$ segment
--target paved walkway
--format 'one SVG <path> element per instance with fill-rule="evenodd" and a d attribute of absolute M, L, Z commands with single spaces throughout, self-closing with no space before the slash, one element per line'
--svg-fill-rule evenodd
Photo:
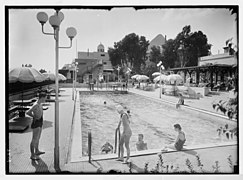
<path fill-rule="evenodd" d="M 54 102 L 50 102 L 52 103 L 47 103 L 49 108 L 48 110 L 44 111 L 44 122 L 42 134 L 40 140 L 40 150 L 45 151 L 45 154 L 40 156 L 42 158 L 38 161 L 31 161 L 30 156 L 30 152 L 29 147 L 32 136 L 32 132 L 30 128 L 22 133 L 9 133 L 9 148 L 10 152 L 9 171 L 11 173 L 42 173 L 55 172 L 53 163 L 54 151 L 54 114 L 55 106 Z M 70 140 L 70 136 L 72 120 L 73 109 L 72 92 L 72 88 L 65 88 L 60 93 L 59 113 L 60 123 L 60 166 L 62 170 L 62 168 L 66 162 L 67 158 L 67 154 Z"/>
<path fill-rule="evenodd" d="M 239 164 L 238 163 L 237 150 L 237 146 L 233 145 L 231 146 L 227 146 L 214 148 L 195 150 L 188 151 L 182 152 L 178 152 L 168 153 L 162 154 L 163 161 L 165 166 L 169 165 L 169 167 L 173 166 L 174 168 L 178 167 L 180 171 L 187 171 L 189 170 L 186 165 L 186 160 L 189 159 L 192 164 L 195 171 L 200 172 L 197 165 L 196 154 L 199 155 L 202 164 L 204 165 L 203 168 L 206 172 L 214 172 L 213 166 L 215 166 L 215 162 L 218 161 L 220 168 L 220 172 L 227 173 L 231 173 L 234 171 L 230 168 L 227 157 L 231 156 L 232 161 L 233 165 Z M 124 173 L 129 173 L 129 165 L 119 162 L 113 159 L 109 159 L 107 160 L 93 160 L 91 163 L 87 162 L 83 162 L 69 163 L 62 169 L 68 172 L 79 173 L 95 173 L 100 171 L 105 173 L 111 170 L 118 170 Z M 132 173 L 144 173 L 145 163 L 148 163 L 148 169 L 154 169 L 159 160 L 159 156 L 154 154 L 153 155 L 139 156 L 131 158 L 132 162 Z M 166 170 L 164 168 L 164 173 Z"/>
<path fill-rule="evenodd" d="M 208 111 L 222 115 L 224 115 L 222 112 L 214 110 L 212 106 L 212 103 L 221 100 L 228 100 L 229 93 L 227 92 L 213 92 L 208 95 L 210 96 L 205 96 L 199 99 L 185 99 L 185 105 L 199 109 L 205 110 Z M 130 88 L 129 91 L 130 92 L 134 93 L 148 97 L 158 99 L 160 99 L 159 96 L 160 89 L 158 88 L 154 90 L 156 91 L 146 91 L 138 89 L 132 88 Z M 178 97 L 166 95 L 161 94 L 161 100 L 170 101 L 168 102 L 177 103 L 178 101 Z"/>

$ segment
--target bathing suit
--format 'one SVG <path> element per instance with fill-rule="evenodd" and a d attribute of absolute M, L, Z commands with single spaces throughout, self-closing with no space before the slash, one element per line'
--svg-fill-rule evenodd
<path fill-rule="evenodd" d="M 33 119 L 33 123 L 32 121 L 31 127 L 32 129 L 40 127 L 44 126 L 43 125 L 43 116 L 39 119 Z"/>
<path fill-rule="evenodd" d="M 174 146 L 178 152 L 179 151 L 182 150 L 184 144 L 186 140 L 186 139 L 183 140 L 179 139 L 178 140 L 174 145 Z M 185 136 L 184 132 L 179 132 L 182 133 L 184 136 L 185 138 Z"/>
<path fill-rule="evenodd" d="M 128 137 L 130 136 L 131 138 L 132 133 L 131 129 L 129 123 L 130 125 L 129 116 L 127 113 L 123 113 L 122 115 L 121 113 L 121 118 L 123 125 L 123 133 L 121 133 L 125 136 L 129 136 Z M 122 120 L 122 116 L 125 114 L 127 116 L 127 120 Z"/>

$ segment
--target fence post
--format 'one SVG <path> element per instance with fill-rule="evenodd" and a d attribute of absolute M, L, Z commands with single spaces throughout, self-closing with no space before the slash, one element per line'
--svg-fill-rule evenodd
<path fill-rule="evenodd" d="M 91 146 L 92 142 L 92 137 L 91 132 L 89 129 L 88 136 L 88 153 L 89 159 L 89 163 L 91 163 L 91 148 L 92 144 Z"/>
<path fill-rule="evenodd" d="M 120 129 L 118 129 L 118 156 L 120 159 Z"/>
<path fill-rule="evenodd" d="M 115 148 L 114 153 L 116 153 L 117 145 L 117 133 L 118 129 L 116 129 L 115 134 Z"/>

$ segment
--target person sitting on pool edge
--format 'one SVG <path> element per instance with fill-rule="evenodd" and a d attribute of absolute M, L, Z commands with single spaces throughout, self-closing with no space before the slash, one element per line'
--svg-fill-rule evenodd
<path fill-rule="evenodd" d="M 136 144 L 136 149 L 139 151 L 143 150 L 147 150 L 148 148 L 147 147 L 147 143 L 144 143 L 143 138 L 144 137 L 143 134 L 138 134 L 138 142 Z"/>
<path fill-rule="evenodd" d="M 179 95 L 179 99 L 176 105 L 177 110 L 180 106 L 180 105 L 184 105 L 184 98 L 181 93 L 177 94 Z"/>
<path fill-rule="evenodd" d="M 178 131 L 178 135 L 176 140 L 175 143 L 170 145 L 164 147 L 166 148 L 162 149 L 162 153 L 164 151 L 168 151 L 168 148 L 175 149 L 178 151 L 181 151 L 183 148 L 184 143 L 186 142 L 185 133 L 183 132 L 181 127 L 180 124 L 176 124 L 174 125 L 174 129 L 177 133 Z"/>

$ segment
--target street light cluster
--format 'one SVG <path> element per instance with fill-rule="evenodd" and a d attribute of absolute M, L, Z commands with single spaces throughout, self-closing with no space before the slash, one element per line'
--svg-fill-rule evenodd
<path fill-rule="evenodd" d="M 59 28 L 61 23 L 62 22 L 64 18 L 64 14 L 61 12 L 57 10 L 57 11 L 54 15 L 50 16 L 49 21 L 50 25 L 53 27 L 54 31 L 54 33 L 55 35 L 55 30 Z M 40 12 L 37 14 L 37 18 L 39 22 L 40 22 L 42 26 L 42 30 L 44 34 L 46 34 L 44 31 L 44 25 L 48 20 L 48 15 L 44 12 Z M 66 32 L 67 36 L 70 38 L 71 42 L 72 40 L 77 34 L 77 32 L 75 28 L 71 27 L 69 27 L 70 28 L 67 28 Z M 53 34 L 49 33 L 46 33 L 48 34 L 53 35 Z"/>
<path fill-rule="evenodd" d="M 55 48 L 55 55 L 56 53 L 55 62 L 55 75 L 56 73 L 55 82 L 55 93 L 56 91 L 55 100 L 55 138 L 54 157 L 54 167 L 56 171 L 60 171 L 59 160 L 59 102 L 58 98 L 59 92 L 58 72 L 59 52 L 59 48 L 71 48 L 72 46 L 72 40 L 77 34 L 77 32 L 75 28 L 71 27 L 67 28 L 66 33 L 67 35 L 70 39 L 70 46 L 64 47 L 60 47 L 59 44 L 59 35 L 60 25 L 61 23 L 64 19 L 64 14 L 59 10 L 61 9 L 55 9 L 56 13 L 48 18 L 48 15 L 44 12 L 39 12 L 37 15 L 37 19 L 40 23 L 42 27 L 42 33 L 46 35 L 53 35 L 56 43 Z M 44 32 L 44 26 L 48 19 L 51 26 L 53 27 L 54 31 L 54 33 L 48 33 Z"/>

